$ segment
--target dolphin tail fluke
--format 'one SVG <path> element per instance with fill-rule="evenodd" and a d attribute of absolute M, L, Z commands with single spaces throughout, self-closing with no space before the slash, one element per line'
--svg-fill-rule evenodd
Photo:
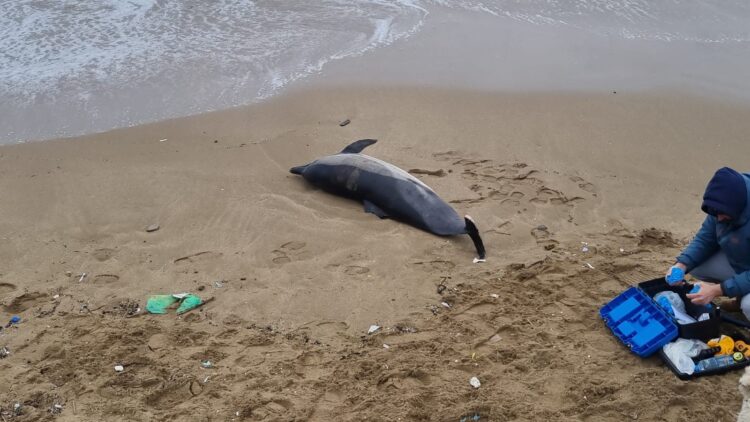
<path fill-rule="evenodd" d="M 466 224 L 466 231 L 472 240 L 478 253 L 478 257 L 474 262 L 484 261 L 486 257 L 486 253 L 484 245 L 477 228 L 474 222 L 470 216 L 466 215 L 464 219 Z"/>
<path fill-rule="evenodd" d="M 290 173 L 295 174 L 301 175 L 304 171 L 306 169 L 307 165 L 304 165 L 300 166 L 293 167 L 290 169 Z"/>
<path fill-rule="evenodd" d="M 349 145 L 341 151 L 342 154 L 349 153 L 355 154 L 359 153 L 367 147 L 371 145 L 376 143 L 378 141 L 375 139 L 362 139 L 357 141 L 356 141 Z"/>

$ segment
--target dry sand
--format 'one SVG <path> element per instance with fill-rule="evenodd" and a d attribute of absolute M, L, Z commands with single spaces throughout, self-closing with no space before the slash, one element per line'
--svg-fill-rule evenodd
<path fill-rule="evenodd" d="M 661 275 L 701 221 L 699 200 L 706 181 L 717 167 L 728 164 L 747 171 L 750 107 L 664 93 L 587 95 L 548 94 L 506 95 L 431 89 L 373 87 L 294 92 L 259 105 L 79 138 L 0 147 L 0 318 L 21 315 L 23 322 L 0 333 L 0 344 L 12 352 L 1 361 L 0 406 L 4 420 L 171 420 L 454 421 L 477 414 L 484 420 L 695 420 L 732 421 L 740 408 L 739 373 L 681 382 L 656 358 L 639 359 L 614 339 L 597 315 L 599 307 L 632 284 Z M 336 152 L 353 140 L 368 137 L 380 140 L 365 152 L 409 170 L 444 171 L 444 176 L 417 175 L 460 211 L 475 217 L 488 248 L 488 262 L 472 265 L 473 248 L 468 237 L 440 238 L 399 223 L 363 213 L 361 205 L 314 190 L 287 168 Z M 193 292 L 215 300 L 181 318 L 171 314 L 129 316 L 150 294 Z M 22 404 L 20 416 L 9 414 L 15 402 Z M 474 375 L 483 383 L 477 390 L 468 385 Z M 161 229 L 149 234 L 144 228 L 156 222 Z M 214 369 L 201 368 L 204 359 L 212 360 Z M 367 336 L 370 324 L 384 327 Z M 49 411 L 56 403 L 63 407 L 58 415 Z"/>

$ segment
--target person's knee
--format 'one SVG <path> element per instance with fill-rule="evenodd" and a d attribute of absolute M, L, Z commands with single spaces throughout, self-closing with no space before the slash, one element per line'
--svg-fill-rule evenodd
<path fill-rule="evenodd" d="M 749 319 L 750 319 L 750 294 L 749 294 L 742 297 L 740 304 L 741 309 L 744 315 Z"/>

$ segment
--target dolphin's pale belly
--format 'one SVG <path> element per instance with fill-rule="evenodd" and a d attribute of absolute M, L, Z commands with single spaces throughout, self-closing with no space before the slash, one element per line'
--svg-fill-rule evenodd
<path fill-rule="evenodd" d="M 392 217 L 438 235 L 454 235 L 466 233 L 465 223 L 461 217 L 428 186 L 405 171 L 381 160 L 362 154 L 339 154 L 315 160 L 305 172 L 304 177 L 312 183 L 335 193 L 371 202 Z"/>

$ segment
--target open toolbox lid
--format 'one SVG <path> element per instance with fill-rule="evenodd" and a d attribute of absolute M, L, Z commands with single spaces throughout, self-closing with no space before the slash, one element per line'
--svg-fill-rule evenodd
<path fill-rule="evenodd" d="M 663 346 L 678 337 L 678 326 L 647 294 L 637 287 L 632 287 L 616 297 L 600 309 L 600 315 L 616 337 L 640 357 L 647 357 L 657 351 Z"/>

